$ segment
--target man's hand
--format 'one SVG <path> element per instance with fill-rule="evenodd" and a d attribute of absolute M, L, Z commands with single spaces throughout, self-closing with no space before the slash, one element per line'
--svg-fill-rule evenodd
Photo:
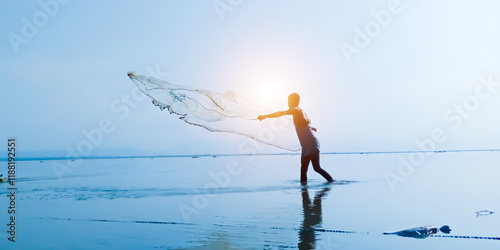
<path fill-rule="evenodd" d="M 261 121 L 266 118 L 264 115 L 259 115 L 257 119 Z"/>
<path fill-rule="evenodd" d="M 317 132 L 317 129 L 313 127 L 310 128 L 315 132 Z"/>

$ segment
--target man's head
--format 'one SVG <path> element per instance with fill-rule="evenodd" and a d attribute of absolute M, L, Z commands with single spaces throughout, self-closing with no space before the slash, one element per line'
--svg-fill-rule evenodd
<path fill-rule="evenodd" d="M 288 104 L 289 108 L 298 107 L 300 101 L 300 97 L 299 94 L 295 93 L 293 93 L 288 96 Z"/>

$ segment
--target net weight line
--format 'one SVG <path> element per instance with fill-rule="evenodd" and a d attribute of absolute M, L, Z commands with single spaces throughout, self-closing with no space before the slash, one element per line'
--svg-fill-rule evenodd
<path fill-rule="evenodd" d="M 34 219 L 47 220 L 74 221 L 82 221 L 110 223 L 125 223 L 148 224 L 175 225 L 198 226 L 200 225 L 193 223 L 177 222 L 159 221 L 137 220 L 124 220 L 102 219 L 89 219 L 55 218 L 51 218 L 37 217 Z M 269 227 L 265 228 L 260 229 L 281 230 L 308 231 L 313 232 L 343 233 L 348 234 L 371 234 L 368 232 L 360 232 L 345 230 L 326 229 L 318 228 L 296 228 L 274 227 Z M 470 236 L 448 235 L 429 235 L 429 237 L 446 238 L 469 239 L 492 240 L 500 240 L 500 237 L 478 236 Z M 220 224 L 211 224 L 211 226 L 219 227 L 238 228 L 257 228 L 259 227 L 253 226 L 236 225 Z"/>
<path fill-rule="evenodd" d="M 120 223 L 143 224 L 150 224 L 173 225 L 197 226 L 201 226 L 199 224 L 184 222 L 179 222 L 159 221 L 137 220 L 125 220 L 103 219 L 84 219 L 66 218 L 44 217 L 36 217 L 33 219 L 48 220 L 71 221 L 103 222 L 106 223 Z M 210 224 L 210 226 L 218 227 L 239 228 L 255 228 L 275 230 L 289 230 L 300 231 L 323 232 L 339 233 L 360 234 L 369 234 L 369 232 L 359 232 L 343 230 L 326 229 L 318 228 L 296 228 L 274 227 L 262 227 L 243 225 L 216 224 Z"/>
<path fill-rule="evenodd" d="M 474 236 L 466 236 L 448 235 L 430 235 L 430 237 L 448 238 L 454 238 L 471 239 L 477 239 L 494 240 L 500 240 L 500 237 L 492 237 Z"/>

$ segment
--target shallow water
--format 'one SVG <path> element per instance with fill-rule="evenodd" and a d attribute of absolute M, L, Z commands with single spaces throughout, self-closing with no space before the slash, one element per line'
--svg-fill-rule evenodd
<path fill-rule="evenodd" d="M 77 248 L 107 249 L 111 248 L 214 249 L 278 249 L 282 248 L 349 249 L 500 249 L 500 240 L 448 238 L 429 237 L 425 239 L 415 239 L 381 234 L 426 225 L 450 225 L 453 236 L 500 236 L 499 213 L 477 217 L 475 212 L 483 210 L 500 211 L 498 168 L 500 153 L 496 152 L 430 154 L 426 156 L 425 161 L 392 190 L 384 177 L 388 170 L 398 174 L 399 163 L 409 154 L 321 155 L 322 167 L 336 179 L 344 182 L 328 185 L 310 167 L 308 186 L 301 186 L 299 182 L 299 156 L 276 156 L 197 158 L 128 159 L 84 160 L 59 180 L 53 170 L 53 164 L 60 161 L 30 161 L 18 163 L 16 243 L 7 242 L 6 230 L 0 230 L 1 249 L 66 248 Z M 4 225 L 8 224 L 6 183 L 2 183 L 0 197 L 0 212 L 0 222 Z"/>

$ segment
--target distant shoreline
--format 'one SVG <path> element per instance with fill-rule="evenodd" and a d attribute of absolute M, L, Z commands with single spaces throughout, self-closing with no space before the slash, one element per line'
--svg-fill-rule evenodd
<path fill-rule="evenodd" d="M 58 157 L 20 157 L 16 158 L 16 161 L 46 161 L 69 160 L 84 160 L 107 159 L 124 159 L 167 158 L 207 158 L 230 157 L 255 156 L 271 156 L 288 155 L 292 156 L 296 155 L 300 155 L 300 153 L 294 152 L 295 153 L 271 153 L 249 154 L 187 154 L 165 155 L 140 155 L 118 156 L 93 156 L 71 157 L 66 157 L 62 156 Z M 500 149 L 454 149 L 452 150 L 439 150 L 429 151 L 413 150 L 391 151 L 363 151 L 341 152 L 322 152 L 323 155 L 338 155 L 371 154 L 398 154 L 421 153 L 448 153 L 471 152 L 500 152 Z M 0 162 L 6 162 L 8 158 L 0 158 Z"/>

